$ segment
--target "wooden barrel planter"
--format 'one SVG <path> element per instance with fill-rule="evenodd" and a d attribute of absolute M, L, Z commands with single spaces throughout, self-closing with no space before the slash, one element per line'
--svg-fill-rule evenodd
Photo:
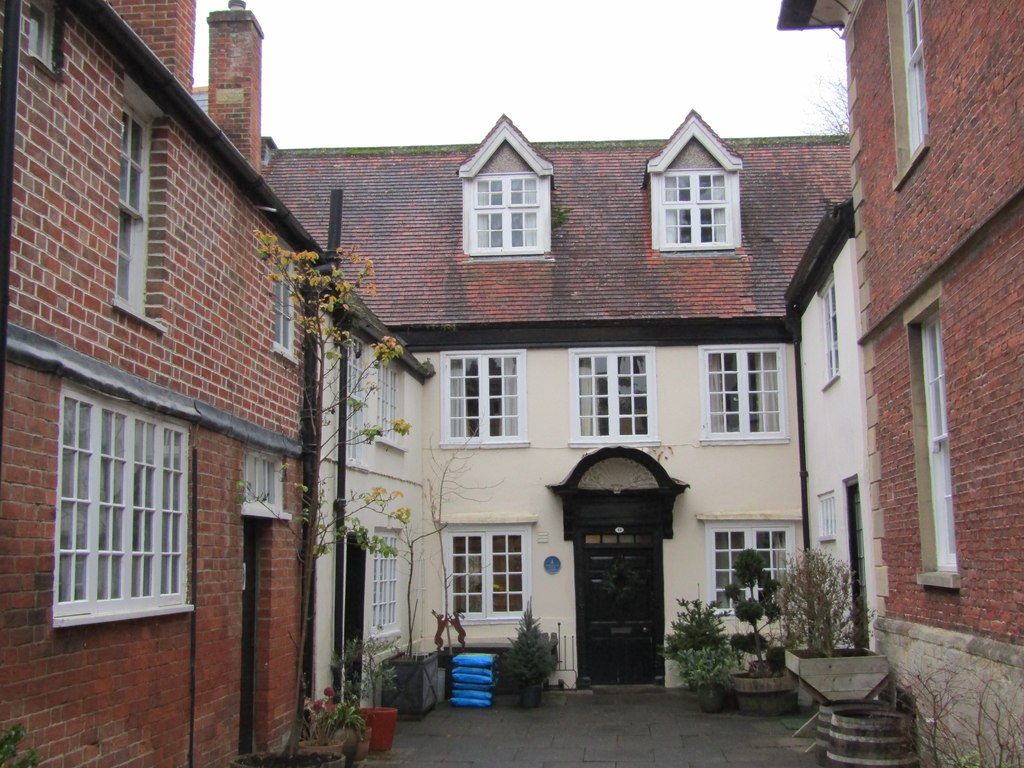
<path fill-rule="evenodd" d="M 886 710 L 863 708 L 852 708 L 839 712 L 833 712 L 830 729 L 826 764 L 831 768 L 847 768 L 851 766 L 871 766 L 875 768 L 917 768 L 919 762 L 914 747 L 910 715 Z"/>
<path fill-rule="evenodd" d="M 852 700 L 848 701 L 837 701 L 819 705 L 816 721 L 815 736 L 815 752 L 817 765 L 826 767 L 832 717 L 833 713 L 858 709 L 863 710 L 885 710 L 888 706 L 885 702 L 874 700 Z"/>

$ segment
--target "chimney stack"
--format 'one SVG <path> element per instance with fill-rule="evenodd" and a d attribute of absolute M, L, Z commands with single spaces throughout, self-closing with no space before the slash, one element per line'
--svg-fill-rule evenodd
<path fill-rule="evenodd" d="M 193 87 L 193 63 L 195 38 L 196 0 L 110 0 L 111 7 L 122 17 L 189 92 Z"/>
<path fill-rule="evenodd" d="M 261 68 L 263 32 L 253 13 L 246 10 L 244 0 L 229 0 L 227 11 L 212 12 L 208 18 L 209 32 L 209 92 L 208 113 L 256 170 L 261 170 Z"/>

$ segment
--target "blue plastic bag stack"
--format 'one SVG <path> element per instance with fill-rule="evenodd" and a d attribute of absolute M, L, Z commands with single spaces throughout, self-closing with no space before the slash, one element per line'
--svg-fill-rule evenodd
<path fill-rule="evenodd" d="M 452 694 L 450 702 L 453 706 L 466 707 L 491 707 L 493 698 L 493 690 L 497 682 L 494 666 L 495 656 L 491 654 L 475 653 L 464 653 L 454 657 L 452 661 Z"/>

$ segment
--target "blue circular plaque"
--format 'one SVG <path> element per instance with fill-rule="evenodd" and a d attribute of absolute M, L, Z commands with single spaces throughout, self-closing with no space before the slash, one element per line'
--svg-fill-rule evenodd
<path fill-rule="evenodd" d="M 549 574 L 555 574 L 559 572 L 561 568 L 561 560 L 556 556 L 552 555 L 547 557 L 544 561 L 544 570 Z"/>

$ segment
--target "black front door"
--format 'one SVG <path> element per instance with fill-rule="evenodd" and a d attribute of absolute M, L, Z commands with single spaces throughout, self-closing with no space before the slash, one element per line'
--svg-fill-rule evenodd
<path fill-rule="evenodd" d="M 593 684 L 650 684 L 656 676 L 656 615 L 655 595 L 661 591 L 657 586 L 660 576 L 656 571 L 652 536 L 648 534 L 613 534 L 588 534 L 583 542 L 586 574 L 586 625 L 585 629 L 586 655 L 590 679 Z"/>

